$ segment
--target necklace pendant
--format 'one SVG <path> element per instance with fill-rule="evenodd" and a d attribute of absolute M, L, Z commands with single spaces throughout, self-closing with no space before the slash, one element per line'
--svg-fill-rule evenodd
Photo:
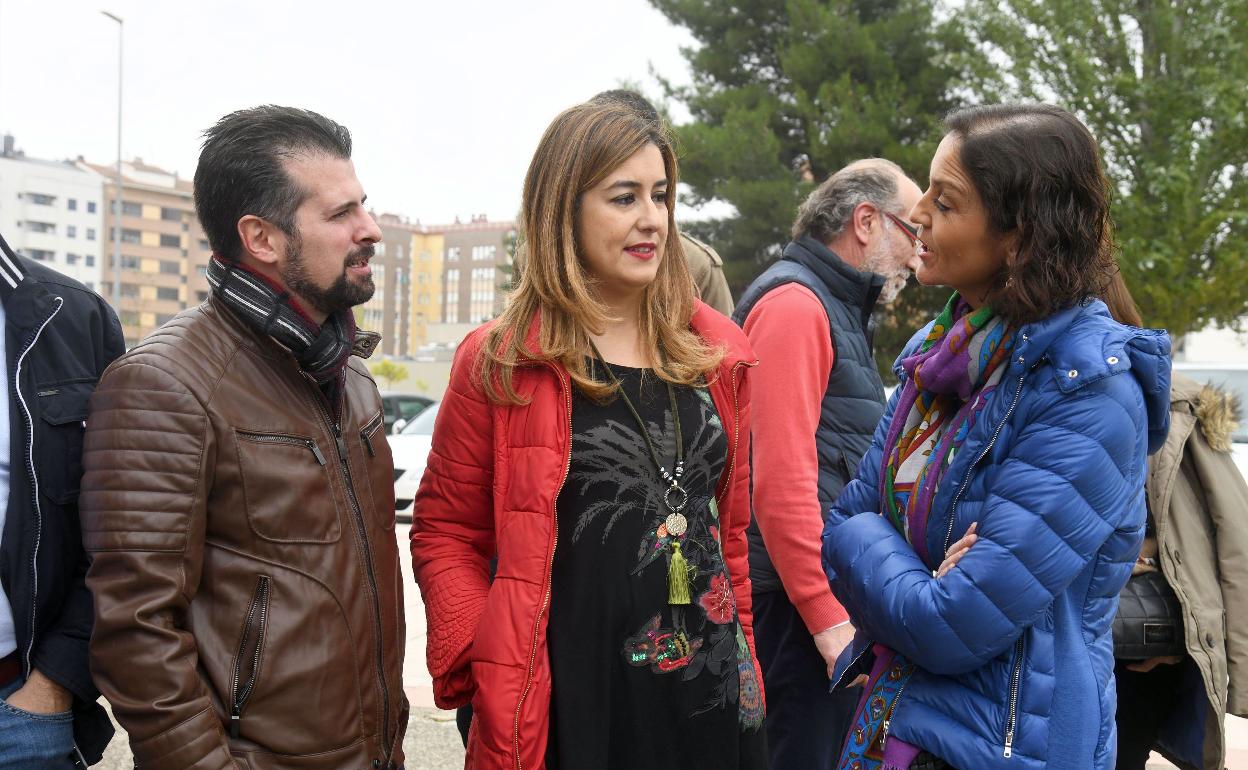
<path fill-rule="evenodd" d="M 673 481 L 663 494 L 663 503 L 672 513 L 680 513 L 688 503 L 688 493 L 674 481 Z"/>
<path fill-rule="evenodd" d="M 665 525 L 670 535 L 674 537 L 680 537 L 687 531 L 688 523 L 686 517 L 681 513 L 677 511 L 673 511 L 666 518 Z"/>

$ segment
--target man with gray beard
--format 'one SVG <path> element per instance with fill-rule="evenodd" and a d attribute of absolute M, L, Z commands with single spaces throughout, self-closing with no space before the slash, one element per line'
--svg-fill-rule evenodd
<path fill-rule="evenodd" d="M 773 767 L 789 770 L 831 770 L 858 700 L 857 687 L 829 693 L 829 680 L 838 656 L 854 635 L 845 612 L 833 596 L 821 565 L 820 544 L 824 515 L 839 492 L 854 475 L 884 410 L 883 389 L 871 352 L 872 312 L 877 300 L 891 301 L 904 285 L 917 258 L 914 227 L 905 218 L 922 191 L 893 162 L 869 158 L 848 165 L 817 188 L 802 205 L 782 257 L 752 283 L 740 299 L 732 318 L 742 325 L 761 364 L 751 373 L 753 422 L 752 469 L 753 524 L 748 529 L 756 646 L 766 688 L 768 745 Z"/>
<path fill-rule="evenodd" d="M 393 468 L 377 386 L 359 359 L 370 355 L 379 337 L 356 329 L 352 309 L 374 294 L 370 260 L 381 235 L 351 161 L 351 137 L 346 128 L 314 112 L 266 105 L 229 114 L 207 131 L 195 177 L 195 207 L 214 252 L 207 272 L 213 295 L 199 307 L 182 312 L 109 367 L 92 398 L 85 440 L 81 514 L 96 621 L 91 643 L 91 671 L 129 737 L 137 766 L 145 768 L 399 768 L 408 709 L 401 678 L 405 636 L 393 493 Z"/>

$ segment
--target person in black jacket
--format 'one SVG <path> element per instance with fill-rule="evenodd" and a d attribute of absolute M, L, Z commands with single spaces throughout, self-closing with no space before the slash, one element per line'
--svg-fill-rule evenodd
<path fill-rule="evenodd" d="M 7 427 L 8 439 L 0 445 L 0 767 L 34 770 L 88 765 L 99 761 L 114 732 L 88 669 L 88 645 L 93 623 L 92 600 L 84 582 L 88 561 L 82 545 L 77 502 L 81 472 L 81 450 L 89 397 L 105 367 L 125 350 L 122 330 L 115 314 L 102 298 L 79 283 L 15 253 L 0 236 L 0 295 L 4 332 L 0 423 Z"/>

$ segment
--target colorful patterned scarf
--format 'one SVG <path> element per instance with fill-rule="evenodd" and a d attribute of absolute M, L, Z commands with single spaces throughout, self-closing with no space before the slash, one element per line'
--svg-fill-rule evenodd
<path fill-rule="evenodd" d="M 901 362 L 908 376 L 887 434 L 879 494 L 884 515 L 907 540 L 930 569 L 942 562 L 944 554 L 929 554 L 926 545 L 927 526 L 933 498 L 953 458 L 999 384 L 1014 343 L 1012 329 L 987 306 L 975 311 L 955 292 L 934 323 L 918 352 Z M 874 646 L 875 660 L 837 767 L 842 770 L 906 770 L 921 749 L 896 739 L 886 740 L 892 713 L 915 667 L 907 659 L 878 643 Z"/>

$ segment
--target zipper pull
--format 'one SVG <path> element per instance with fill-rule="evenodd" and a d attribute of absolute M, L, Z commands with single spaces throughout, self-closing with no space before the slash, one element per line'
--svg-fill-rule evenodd
<path fill-rule="evenodd" d="M 229 730 L 231 738 L 238 739 L 240 735 L 241 715 L 238 713 L 237 708 L 232 712 Z"/>
<path fill-rule="evenodd" d="M 1012 747 L 1014 740 L 1014 730 L 1012 728 L 1006 732 L 1004 747 L 1003 757 L 1007 759 L 1012 758 Z"/>
<path fill-rule="evenodd" d="M 885 719 L 882 726 L 882 735 L 880 745 L 881 751 L 883 751 L 886 745 L 890 729 L 891 719 Z"/>
<path fill-rule="evenodd" d="M 342 436 L 340 424 L 338 423 L 334 423 L 335 440 L 338 454 L 341 461 L 345 463 L 348 462 L 348 450 Z"/>
<path fill-rule="evenodd" d="M 363 439 L 370 458 L 374 458 L 376 454 L 371 441 L 371 439 L 366 433 L 362 435 Z"/>
<path fill-rule="evenodd" d="M 314 441 L 309 441 L 308 445 L 319 465 L 324 466 L 326 465 L 326 461 L 322 452 Z"/>

